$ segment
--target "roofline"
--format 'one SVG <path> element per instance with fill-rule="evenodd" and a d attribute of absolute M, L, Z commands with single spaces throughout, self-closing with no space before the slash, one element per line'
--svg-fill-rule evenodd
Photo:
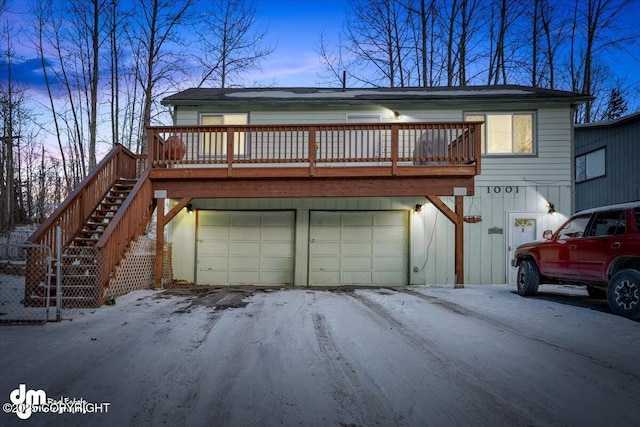
<path fill-rule="evenodd" d="M 628 122 L 631 122 L 635 120 L 640 120 L 640 111 L 617 119 L 607 121 L 595 122 L 580 124 L 576 124 L 575 127 L 577 129 L 583 128 L 606 127 L 610 127 L 625 124 Z"/>
<path fill-rule="evenodd" d="M 335 102 L 345 105 L 361 105 L 376 102 L 390 102 L 398 105 L 414 103 L 418 100 L 441 104 L 477 103 L 500 99 L 501 103 L 518 102 L 529 100 L 542 100 L 548 102 L 561 102 L 567 104 L 579 104 L 594 100 L 593 96 L 571 92 L 514 85 L 502 86 L 474 86 L 418 88 L 320 88 L 298 87 L 252 88 L 228 88 L 224 89 L 206 88 L 191 88 L 164 98 L 160 104 L 168 106 L 221 105 L 244 105 L 250 100 L 252 104 L 273 105 L 325 104 Z"/>
<path fill-rule="evenodd" d="M 590 214 L 594 212 L 607 211 L 611 210 L 624 209 L 640 207 L 640 200 L 636 201 L 630 202 L 608 205 L 604 206 L 585 209 L 580 211 L 576 212 L 576 214 Z"/>

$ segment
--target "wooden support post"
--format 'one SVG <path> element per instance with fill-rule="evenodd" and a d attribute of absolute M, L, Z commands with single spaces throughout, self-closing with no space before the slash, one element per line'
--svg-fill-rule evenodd
<path fill-rule="evenodd" d="M 454 225 L 455 229 L 454 242 L 455 240 L 454 265 L 456 279 L 455 281 L 454 288 L 464 288 L 464 226 L 463 213 L 464 209 L 463 196 L 455 196 L 455 211 L 452 211 L 439 197 L 427 195 L 426 198 L 450 220 Z"/>
<path fill-rule="evenodd" d="M 455 266 L 456 282 L 453 288 L 464 288 L 464 226 L 463 213 L 464 209 L 463 196 L 455 196 L 455 211 L 457 219 L 455 223 L 455 260 L 454 262 Z"/>
<path fill-rule="evenodd" d="M 164 233 L 165 217 L 164 212 L 165 202 L 165 198 L 157 198 L 157 218 L 156 241 L 155 271 L 155 289 L 162 289 L 163 264 L 164 262 Z"/>

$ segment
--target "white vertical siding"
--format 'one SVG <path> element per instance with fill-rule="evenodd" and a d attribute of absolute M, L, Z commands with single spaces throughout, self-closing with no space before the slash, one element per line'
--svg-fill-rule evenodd
<path fill-rule="evenodd" d="M 482 157 L 482 174 L 476 178 L 475 196 L 464 197 L 465 215 L 481 215 L 482 221 L 476 224 L 464 223 L 465 283 L 506 283 L 507 211 L 543 213 L 538 235 L 545 229 L 556 229 L 572 211 L 572 138 L 571 109 L 567 107 L 537 108 L 536 113 L 536 155 L 530 156 Z M 255 209 L 296 209 L 295 237 L 296 241 L 294 283 L 298 286 L 307 284 L 308 268 L 309 210 L 412 210 L 417 203 L 425 203 L 425 198 L 328 198 L 302 199 L 221 199 L 193 200 L 194 207 L 202 209 L 223 209 L 232 210 Z M 409 246 L 409 284 L 451 284 L 455 283 L 454 268 L 454 225 L 434 207 L 427 203 L 421 213 L 411 212 Z M 354 109 L 323 111 L 310 111 L 250 112 L 250 124 L 344 123 L 348 114 L 380 112 L 382 121 L 392 120 L 384 108 Z M 173 242 L 174 274 L 177 279 L 193 280 L 195 256 L 195 222 L 184 213 L 177 216 L 172 223 L 171 238 Z M 400 111 L 403 121 L 462 121 L 464 109 L 452 109 Z M 179 107 L 176 121 L 180 125 L 198 124 L 198 108 Z M 553 202 L 560 215 L 547 215 L 547 201 Z M 531 110 L 531 105 L 512 105 L 513 110 Z M 453 209 L 453 197 L 442 197 L 443 201 Z"/>

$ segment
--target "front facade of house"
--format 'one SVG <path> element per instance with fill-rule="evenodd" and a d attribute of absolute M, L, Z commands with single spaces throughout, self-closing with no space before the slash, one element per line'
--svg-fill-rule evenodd
<path fill-rule="evenodd" d="M 172 245 L 174 278 L 202 284 L 361 285 L 387 285 L 471 283 L 484 284 L 512 282 L 515 272 L 508 261 L 519 243 L 540 238 L 544 229 L 556 229 L 573 210 L 572 169 L 573 139 L 572 114 L 574 106 L 590 98 L 578 94 L 518 87 L 469 87 L 463 88 L 411 89 L 191 89 L 166 98 L 163 103 L 172 109 L 175 126 L 264 125 L 291 125 L 355 124 L 366 129 L 367 124 L 482 122 L 481 155 L 482 169 L 470 191 L 456 187 L 453 194 L 439 198 L 453 211 L 458 195 L 464 200 L 464 278 L 455 277 L 455 227 L 429 195 L 369 197 L 371 181 L 357 182 L 357 170 L 348 185 L 362 186 L 363 197 L 323 195 L 320 187 L 309 196 L 279 197 L 265 187 L 265 197 L 237 197 L 225 192 L 223 197 L 195 198 L 166 225 L 166 236 Z M 372 150 L 371 160 L 385 147 L 384 133 L 377 133 L 365 146 Z M 196 143 L 225 156 L 225 143 L 202 139 Z M 230 148 L 242 154 L 249 142 L 237 137 Z M 454 143 L 450 137 L 444 142 L 450 150 Z M 194 141 L 187 142 L 187 150 L 193 150 Z M 173 199 L 167 209 L 178 202 Z"/>
<path fill-rule="evenodd" d="M 611 121 L 577 125 L 575 129 L 575 193 L 576 211 L 597 207 L 640 200 L 640 112 Z"/>

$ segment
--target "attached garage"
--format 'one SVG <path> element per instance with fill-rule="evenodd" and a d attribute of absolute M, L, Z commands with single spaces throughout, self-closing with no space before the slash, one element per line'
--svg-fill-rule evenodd
<path fill-rule="evenodd" d="M 294 263 L 294 243 L 295 211 L 214 211 L 202 210 L 198 212 L 197 223 L 196 272 L 196 282 L 200 284 L 227 285 L 254 284 L 270 285 L 274 284 L 293 285 Z"/>
<path fill-rule="evenodd" d="M 309 285 L 405 285 L 408 281 L 408 211 L 311 211 L 309 229 Z"/>

